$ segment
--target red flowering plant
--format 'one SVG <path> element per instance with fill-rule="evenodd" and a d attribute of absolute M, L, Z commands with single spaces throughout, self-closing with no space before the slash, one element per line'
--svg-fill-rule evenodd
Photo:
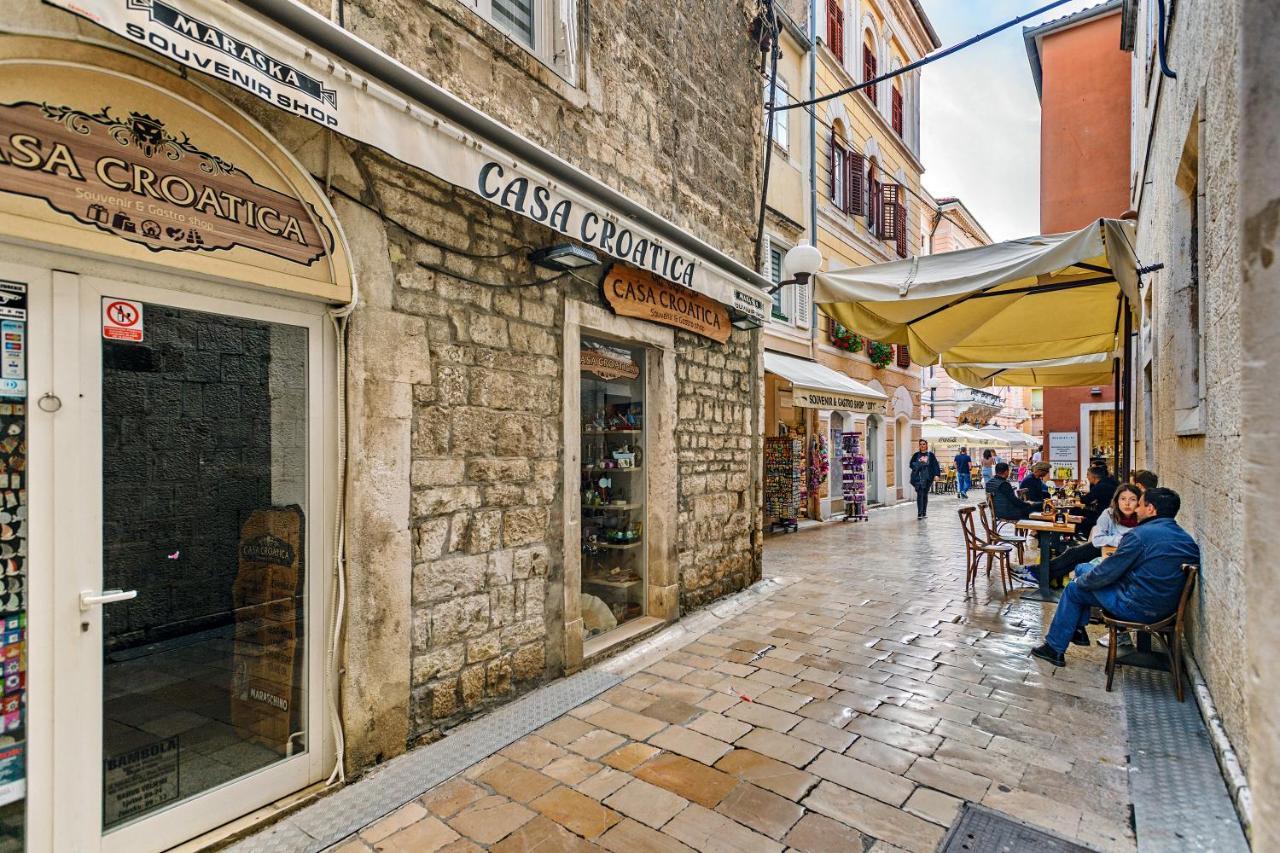
<path fill-rule="evenodd" d="M 837 348 L 849 352 L 860 352 L 863 347 L 863 338 L 841 324 L 832 321 L 829 328 L 829 337 L 832 345 Z"/>
<path fill-rule="evenodd" d="M 884 368 L 889 364 L 893 356 L 892 346 L 883 342 L 871 341 L 868 347 L 868 356 L 872 364 L 877 368 Z"/>

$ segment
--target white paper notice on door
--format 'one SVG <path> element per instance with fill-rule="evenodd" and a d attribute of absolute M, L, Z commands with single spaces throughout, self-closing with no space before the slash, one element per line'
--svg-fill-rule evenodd
<path fill-rule="evenodd" d="M 179 750 L 178 737 L 174 736 L 112 756 L 104 760 L 103 789 L 105 826 L 110 826 L 136 814 L 144 813 L 179 798 Z"/>
<path fill-rule="evenodd" d="M 142 302 L 103 296 L 102 301 L 102 335 L 104 339 L 124 342 L 141 343 L 144 338 L 144 329 L 143 306 Z"/>

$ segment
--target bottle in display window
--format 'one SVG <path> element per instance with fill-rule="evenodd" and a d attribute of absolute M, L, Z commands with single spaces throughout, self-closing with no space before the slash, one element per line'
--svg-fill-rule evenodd
<path fill-rule="evenodd" d="M 644 349 L 612 341 L 584 338 L 581 353 L 581 547 L 582 553 L 581 594 L 584 640 L 644 615 L 646 579 L 645 521 L 646 517 L 645 402 Z"/>

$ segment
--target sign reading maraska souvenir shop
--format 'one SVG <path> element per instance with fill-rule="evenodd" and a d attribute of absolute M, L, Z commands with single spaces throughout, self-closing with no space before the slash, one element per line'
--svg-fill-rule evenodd
<path fill-rule="evenodd" d="M 216 251 L 241 246 L 307 265 L 326 254 L 326 244 L 301 200 L 263 186 L 217 154 L 200 149 L 182 130 L 167 128 L 164 119 L 136 112 L 121 114 L 106 106 L 92 114 L 58 104 L 23 102 L 0 105 L 0 190 L 44 200 L 51 208 L 80 222 L 156 251 Z"/>
<path fill-rule="evenodd" d="M 701 294 L 668 282 L 649 272 L 614 263 L 606 271 L 601 282 L 604 297 L 615 313 L 621 316 L 634 317 L 678 328 L 723 343 L 727 342 L 732 330 L 727 307 Z"/>

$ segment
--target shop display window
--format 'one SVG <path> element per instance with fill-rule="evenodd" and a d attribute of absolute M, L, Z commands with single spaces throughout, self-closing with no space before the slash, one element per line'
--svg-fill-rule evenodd
<path fill-rule="evenodd" d="M 645 404 L 644 349 L 606 340 L 583 338 L 581 354 L 581 525 L 582 537 L 581 604 L 584 640 L 645 615 L 646 567 L 645 527 L 646 517 Z"/>

